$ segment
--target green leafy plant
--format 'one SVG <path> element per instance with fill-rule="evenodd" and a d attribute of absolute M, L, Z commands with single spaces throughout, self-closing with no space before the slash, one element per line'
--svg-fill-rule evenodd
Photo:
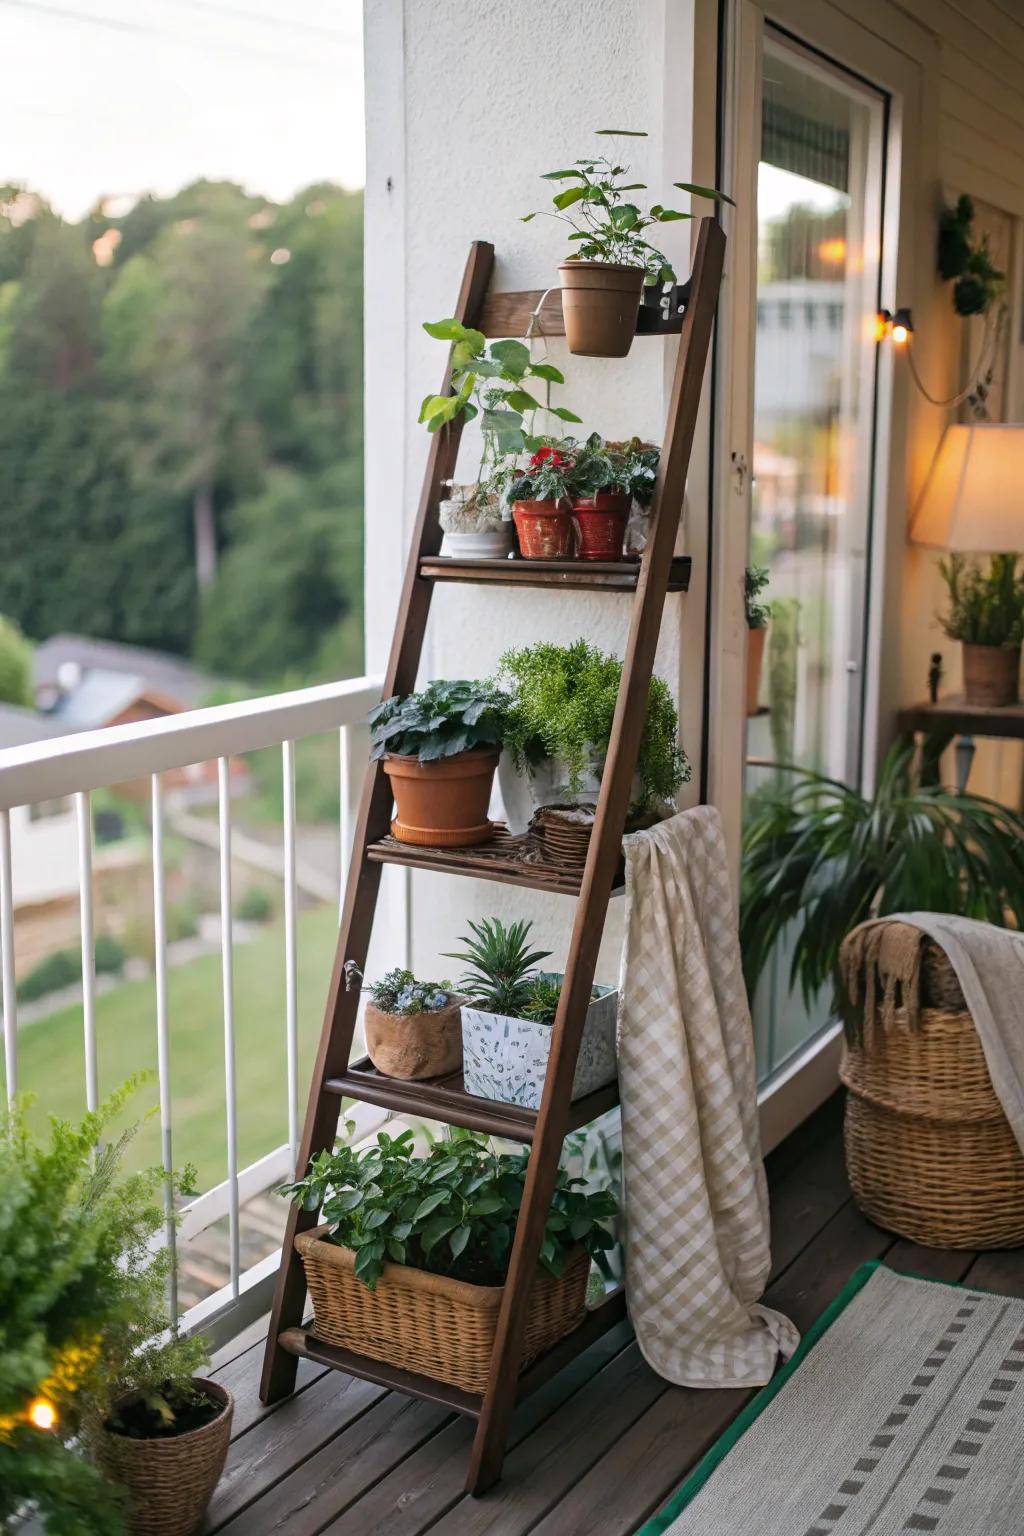
<path fill-rule="evenodd" d="M 453 998 L 449 982 L 418 982 L 411 970 L 396 968 L 387 973 L 377 982 L 370 985 L 367 990 L 373 1004 L 384 1013 L 409 1017 L 439 1011 L 448 1007 Z"/>
<path fill-rule="evenodd" d="M 984 314 L 1002 294 L 1005 286 L 1005 274 L 996 268 L 992 260 L 987 234 L 976 243 L 972 238 L 974 206 L 969 196 L 962 194 L 954 207 L 945 207 L 940 219 L 937 253 L 938 272 L 945 281 L 954 281 L 953 300 L 955 311 L 963 316 Z"/>
<path fill-rule="evenodd" d="M 649 507 L 653 499 L 660 457 L 660 448 L 635 436 L 627 440 L 605 442 L 604 450 L 608 463 L 609 480 L 598 489 L 620 489 L 627 492 L 641 508 Z"/>
<path fill-rule="evenodd" d="M 244 891 L 237 905 L 236 915 L 240 921 L 261 924 L 271 922 L 275 912 L 274 894 L 265 887 L 253 885 Z"/>
<path fill-rule="evenodd" d="M 545 411 L 563 421 L 577 423 L 581 419 L 566 406 L 549 406 L 532 393 L 535 385 L 565 384 L 564 375 L 552 363 L 532 361 L 529 346 L 515 339 L 498 340 L 488 346 L 482 333 L 451 318 L 423 325 L 429 335 L 452 344 L 452 389 L 447 395 L 428 395 L 422 403 L 419 420 L 432 433 L 461 416 L 466 421 L 479 417 L 483 449 L 477 477 L 481 493 L 504 497 L 515 471 L 514 459 L 526 449 L 537 412 Z"/>
<path fill-rule="evenodd" d="M 512 1017 L 525 1016 L 523 1011 L 532 999 L 536 965 L 551 952 L 529 949 L 528 938 L 533 923 L 520 919 L 507 927 L 497 918 L 487 918 L 478 923 L 467 919 L 471 935 L 461 937 L 459 942 L 466 946 L 462 951 L 449 953 L 445 956 L 461 962 L 469 968 L 459 983 L 460 991 L 477 1006 L 488 1011 Z"/>
<path fill-rule="evenodd" d="M 521 1016 L 533 1022 L 545 1025 L 554 1025 L 562 990 L 562 982 L 540 974 L 529 983 L 529 994 L 521 1012 Z"/>
<path fill-rule="evenodd" d="M 576 160 L 570 168 L 543 173 L 544 180 L 571 183 L 552 197 L 555 213 L 542 212 L 567 224 L 572 231 L 567 238 L 574 248 L 566 260 L 582 260 L 644 268 L 646 285 L 675 281 L 676 273 L 667 257 L 643 237 L 644 232 L 657 225 L 693 218 L 691 214 L 653 203 L 646 212 L 626 194 L 647 190 L 646 183 L 626 180 L 631 170 L 611 157 L 596 155 Z M 714 188 L 676 181 L 672 186 L 693 196 L 732 203 L 732 199 Z M 647 138 L 645 131 L 605 129 L 596 131 L 600 137 Z M 534 211 L 522 217 L 527 223 L 538 215 Z"/>
<path fill-rule="evenodd" d="M 919 783 L 912 745 L 901 743 L 888 752 L 872 799 L 834 780 L 803 769 L 779 767 L 780 781 L 762 788 L 752 800 L 744 825 L 740 933 L 748 991 L 753 991 L 775 945 L 792 923 L 796 932 L 790 984 L 799 985 L 807 1003 L 836 973 L 839 948 L 846 933 L 868 918 L 906 910 L 942 911 L 982 919 L 1000 926 L 1024 927 L 1024 818 L 984 797 Z"/>
<path fill-rule="evenodd" d="M 590 497 L 602 491 L 623 491 L 644 507 L 649 506 L 653 496 L 661 450 L 654 445 L 642 442 L 638 437 L 619 442 L 606 442 L 597 432 L 582 441 L 570 437 L 529 439 L 527 445 L 533 452 L 528 464 L 512 483 L 508 498 L 555 500 Z"/>
<path fill-rule="evenodd" d="M 511 699 L 506 728 L 506 742 L 520 773 L 550 757 L 565 765 L 570 792 L 578 792 L 584 771 L 607 751 L 622 672 L 622 661 L 581 639 L 565 647 L 545 642 L 524 649 L 507 651 L 500 659 L 500 678 L 508 683 Z M 678 743 L 678 715 L 666 682 L 654 676 L 649 685 L 647 714 L 637 764 L 640 787 L 638 810 L 653 810 L 672 801 L 680 785 L 689 779 L 690 765 Z"/>
<path fill-rule="evenodd" d="M 125 1175 L 121 1165 L 134 1128 L 109 1141 L 106 1137 L 141 1080 L 135 1078 L 77 1125 L 53 1119 L 47 1142 L 36 1141 L 28 1130 L 22 1101 L 0 1123 L 0 1525 L 24 1504 L 39 1514 L 47 1529 L 68 1536 L 112 1536 L 123 1530 L 119 1495 L 71 1444 L 80 1435 L 85 1444 L 124 1393 L 157 1395 L 165 1388 L 184 1395 L 205 1354 L 201 1342 L 167 1334 L 166 1292 L 170 1254 L 153 1244 L 165 1225 L 165 1177 L 160 1169 Z M 32 1402 L 46 1403 L 55 1420 L 47 1432 L 28 1420 Z M 188 1169 L 174 1187 L 184 1190 L 190 1179 Z"/>
<path fill-rule="evenodd" d="M 420 692 L 402 697 L 394 696 L 385 700 L 370 713 L 372 758 L 377 761 L 386 753 L 417 757 L 421 762 L 436 761 L 481 746 L 500 747 L 504 738 L 509 700 L 507 694 L 491 682 L 443 679 L 432 682 Z"/>
<path fill-rule="evenodd" d="M 756 629 L 766 628 L 771 615 L 770 605 L 760 601 L 760 595 L 768 584 L 770 577 L 766 567 L 753 566 L 746 568 L 744 578 L 744 590 L 746 621 L 749 628 Z"/>
<path fill-rule="evenodd" d="M 1019 556 L 1012 554 L 993 554 L 987 572 L 960 553 L 938 561 L 938 568 L 949 593 L 949 610 L 939 621 L 944 631 L 950 638 L 970 644 L 1010 647 L 1020 646 L 1024 637 L 1024 572 L 1017 572 Z"/>
<path fill-rule="evenodd" d="M 306 1211 L 322 1210 L 331 1241 L 355 1251 L 355 1273 L 372 1291 L 387 1260 L 483 1285 L 503 1284 L 525 1184 L 528 1154 L 497 1154 L 473 1138 L 435 1144 L 426 1158 L 415 1157 L 413 1132 L 407 1129 L 395 1138 L 381 1131 L 375 1145 L 358 1151 L 344 1146 L 315 1156 L 305 1177 L 280 1192 L 300 1201 Z M 560 1169 L 546 1221 L 541 1251 L 541 1265 L 556 1276 L 562 1273 L 573 1247 L 580 1242 L 605 1271 L 604 1253 L 614 1242 L 604 1224 L 616 1216 L 617 1204 L 609 1191 L 587 1192 L 582 1178 L 573 1178 Z"/>
<path fill-rule="evenodd" d="M 34 706 L 34 694 L 32 678 L 32 645 L 25 638 L 18 623 L 0 614 L 0 701 L 23 707 L 30 708 Z"/>

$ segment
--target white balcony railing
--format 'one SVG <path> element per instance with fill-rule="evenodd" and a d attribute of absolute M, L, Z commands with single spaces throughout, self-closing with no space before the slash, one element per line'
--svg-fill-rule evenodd
<path fill-rule="evenodd" d="M 77 823 L 78 877 L 82 960 L 83 1106 L 93 1110 L 98 1102 L 92 791 L 149 779 L 153 905 L 153 975 L 162 1162 L 166 1171 L 189 1160 L 189 1148 L 175 1146 L 169 1060 L 174 1021 L 168 1010 L 168 949 L 164 843 L 165 791 L 163 776 L 169 771 L 217 761 L 218 822 L 205 824 L 219 854 L 220 949 L 222 970 L 224 1103 L 227 1155 L 226 1178 L 184 1207 L 176 1239 L 183 1244 L 226 1216 L 229 1227 L 229 1283 L 183 1314 L 183 1327 L 207 1329 L 216 1341 L 229 1336 L 265 1309 L 277 1263 L 276 1253 L 242 1272 L 240 1253 L 240 1209 L 254 1196 L 291 1176 L 299 1139 L 297 964 L 297 911 L 295 742 L 327 732 L 339 732 L 340 798 L 338 817 L 340 856 L 339 906 L 343 897 L 365 746 L 364 717 L 380 695 L 379 679 L 361 678 L 0 750 L 0 956 L 2 960 L 4 1061 L 8 1099 L 18 1091 L 19 1039 L 15 967 L 16 875 L 12 854 L 11 811 L 45 801 L 73 798 Z M 235 1057 L 231 762 L 244 753 L 280 745 L 283 798 L 282 859 L 268 855 L 283 884 L 284 940 L 284 1021 L 288 1141 L 239 1169 Z M 171 1304 L 177 1310 L 177 1253 L 175 1226 L 168 1211 L 166 1238 L 174 1256 Z"/>

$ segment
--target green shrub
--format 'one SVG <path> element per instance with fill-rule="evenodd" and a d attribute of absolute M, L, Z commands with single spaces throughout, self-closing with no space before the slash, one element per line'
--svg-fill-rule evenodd
<path fill-rule="evenodd" d="M 960 553 L 938 562 L 938 568 L 949 593 L 949 610 L 939 621 L 948 637 L 965 643 L 1003 647 L 1020 646 L 1024 637 L 1024 573 L 1017 575 L 1018 556 L 1014 554 L 997 554 L 992 556 L 987 573 Z"/>
<path fill-rule="evenodd" d="M 245 891 L 237 904 L 236 917 L 241 921 L 253 923 L 267 923 L 274 917 L 275 903 L 272 895 L 265 887 L 253 886 Z"/>
<path fill-rule="evenodd" d="M 170 943 L 195 936 L 198 930 L 198 915 L 194 906 L 188 902 L 168 903 L 166 914 L 167 939 Z"/>
<path fill-rule="evenodd" d="M 24 637 L 18 624 L 0 614 L 0 701 L 27 708 L 33 707 L 34 699 L 32 680 L 32 647 Z"/>
<path fill-rule="evenodd" d="M 55 951 L 36 964 L 17 985 L 17 998 L 19 1002 L 30 1003 L 50 993 L 81 982 L 81 958 L 79 950 L 67 948 Z"/>
<path fill-rule="evenodd" d="M 126 947 L 116 936 L 105 933 L 97 936 L 95 943 L 95 969 L 98 974 L 121 974 L 127 957 Z"/>

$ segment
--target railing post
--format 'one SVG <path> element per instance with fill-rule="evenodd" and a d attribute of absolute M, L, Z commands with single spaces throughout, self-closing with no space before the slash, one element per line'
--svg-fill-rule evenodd
<path fill-rule="evenodd" d="M 220 863 L 220 888 L 226 1123 L 227 1149 L 227 1176 L 229 1188 L 229 1226 L 231 1287 L 233 1298 L 238 1296 L 240 1272 L 239 1199 L 237 1147 L 237 1121 L 233 972 L 233 934 L 231 856 L 230 759 L 222 756 L 218 760 Z"/>
<path fill-rule="evenodd" d="M 166 1240 L 171 1259 L 168 1300 L 169 1312 L 173 1323 L 178 1316 L 176 1230 L 173 1200 L 172 1111 L 171 1103 L 167 985 L 167 944 L 166 899 L 163 836 L 163 795 L 161 775 L 153 774 L 151 782 L 151 820 L 154 914 L 154 950 L 159 1108 L 160 1116 L 162 1163 L 165 1175 L 164 1196 Z"/>
<path fill-rule="evenodd" d="M 13 896 L 10 812 L 5 809 L 0 814 L 0 949 L 3 995 L 4 1052 L 7 1101 L 12 1102 L 18 1090 L 17 1050 L 17 1009 L 14 948 Z"/>

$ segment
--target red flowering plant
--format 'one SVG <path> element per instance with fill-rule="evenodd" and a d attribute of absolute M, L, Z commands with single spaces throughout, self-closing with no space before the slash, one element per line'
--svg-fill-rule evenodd
<path fill-rule="evenodd" d="M 526 447 L 532 451 L 526 467 L 512 483 L 508 493 L 510 500 L 567 501 L 572 498 L 591 495 L 604 484 L 606 471 L 601 462 L 601 438 L 595 433 L 582 442 L 572 438 L 527 438 Z"/>

